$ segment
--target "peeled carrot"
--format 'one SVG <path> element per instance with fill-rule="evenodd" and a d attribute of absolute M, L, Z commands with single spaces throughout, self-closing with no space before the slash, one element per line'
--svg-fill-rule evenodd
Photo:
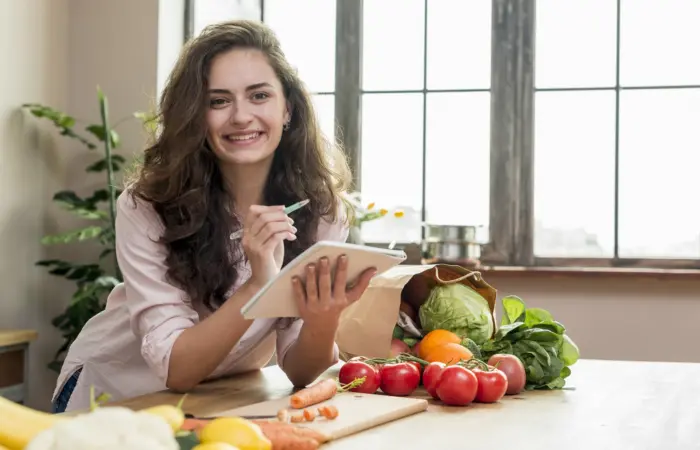
<path fill-rule="evenodd" d="M 290 398 L 290 407 L 297 409 L 302 409 L 332 398 L 337 393 L 338 389 L 337 382 L 333 379 L 326 379 L 315 384 L 303 389 L 293 394 Z"/>
<path fill-rule="evenodd" d="M 334 405 L 327 405 L 319 408 L 318 407 L 318 412 L 327 419 L 332 420 L 338 417 L 339 413 L 338 408 Z"/>
<path fill-rule="evenodd" d="M 329 437 L 319 431 L 308 428 L 285 423 L 265 421 L 266 420 L 253 420 L 253 422 L 259 425 L 265 435 L 269 438 L 283 434 L 289 435 L 293 435 L 298 437 L 315 439 L 320 445 L 328 441 Z"/>
<path fill-rule="evenodd" d="M 290 416 L 290 422 L 293 423 L 299 423 L 304 421 L 305 419 L 305 418 L 302 412 L 301 414 L 297 414 L 293 415 Z"/>
<path fill-rule="evenodd" d="M 272 443 L 273 450 L 314 450 L 319 449 L 320 445 L 328 441 L 327 437 L 317 431 L 284 423 L 276 422 L 258 421 L 254 420 L 253 422 L 259 425 L 263 433 Z"/>
<path fill-rule="evenodd" d="M 333 398 L 337 392 L 344 392 L 361 385 L 365 381 L 365 377 L 355 378 L 352 382 L 339 386 L 335 379 L 326 379 L 316 383 L 297 392 L 290 397 L 290 407 L 297 409 L 302 409 Z"/>
<path fill-rule="evenodd" d="M 313 422 L 317 415 L 317 412 L 311 409 L 304 409 L 303 414 L 305 420 L 311 422 L 312 420 Z"/>
<path fill-rule="evenodd" d="M 182 431 L 191 431 L 197 433 L 207 424 L 211 421 L 208 419 L 198 419 L 186 418 L 183 423 L 181 427 Z"/>

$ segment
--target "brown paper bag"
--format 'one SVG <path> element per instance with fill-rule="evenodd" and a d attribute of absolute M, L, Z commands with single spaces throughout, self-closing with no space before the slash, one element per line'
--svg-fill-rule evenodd
<path fill-rule="evenodd" d="M 455 280 L 476 291 L 487 300 L 494 320 L 494 331 L 497 327 L 494 313 L 497 291 L 484 280 L 481 274 L 460 266 L 443 264 L 429 265 L 398 265 L 375 277 L 361 298 L 343 312 L 336 337 L 341 359 L 345 361 L 355 356 L 385 358 L 389 356 L 393 331 L 398 319 L 401 301 L 408 303 L 417 311 L 427 299 L 431 290 L 439 281 L 447 282 Z"/>

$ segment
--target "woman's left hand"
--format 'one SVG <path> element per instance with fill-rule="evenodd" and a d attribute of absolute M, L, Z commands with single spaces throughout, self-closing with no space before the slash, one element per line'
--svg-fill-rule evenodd
<path fill-rule="evenodd" d="M 342 254 L 337 261 L 333 283 L 331 283 L 331 272 L 330 263 L 327 258 L 322 258 L 318 264 L 312 264 L 306 267 L 305 280 L 294 277 L 292 281 L 296 300 L 301 317 L 305 324 L 315 329 L 324 328 L 333 329 L 337 328 L 340 315 L 345 308 L 359 299 L 367 288 L 371 279 L 376 273 L 376 269 L 370 268 L 364 271 L 353 286 L 347 287 L 347 278 L 348 258 Z"/>

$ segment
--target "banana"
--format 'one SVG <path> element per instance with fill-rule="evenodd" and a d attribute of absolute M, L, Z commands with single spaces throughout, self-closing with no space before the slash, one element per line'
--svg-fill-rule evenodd
<path fill-rule="evenodd" d="M 51 414 L 36 410 L 14 402 L 0 396 L 0 450 L 3 446 L 11 450 L 21 450 L 40 432 L 51 427 L 60 421 L 67 419 L 58 415 Z"/>

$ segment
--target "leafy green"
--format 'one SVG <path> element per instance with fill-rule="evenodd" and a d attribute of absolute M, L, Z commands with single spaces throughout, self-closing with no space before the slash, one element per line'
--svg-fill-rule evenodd
<path fill-rule="evenodd" d="M 502 353 L 515 355 L 523 362 L 526 372 L 526 389 L 562 389 L 571 373 L 570 366 L 576 363 L 580 356 L 578 347 L 566 333 L 564 325 L 556 321 L 548 311 L 540 308 L 526 308 L 525 304 L 518 296 L 507 296 L 502 299 L 503 313 L 501 325 L 492 339 L 485 342 L 481 347 L 481 359 L 487 361 L 492 355 Z"/>
<path fill-rule="evenodd" d="M 456 283 L 455 284 L 437 285 L 432 289 L 428 298 L 421 306 L 419 310 L 420 322 L 425 333 L 438 329 L 448 330 L 463 338 L 468 338 L 477 344 L 484 344 L 493 333 L 494 326 L 491 312 L 488 302 L 476 291 L 462 284 Z"/>
<path fill-rule="evenodd" d="M 197 436 L 194 432 L 188 431 L 181 431 L 176 434 L 175 438 L 179 446 L 179 450 L 191 450 L 195 448 L 200 442 Z"/>

